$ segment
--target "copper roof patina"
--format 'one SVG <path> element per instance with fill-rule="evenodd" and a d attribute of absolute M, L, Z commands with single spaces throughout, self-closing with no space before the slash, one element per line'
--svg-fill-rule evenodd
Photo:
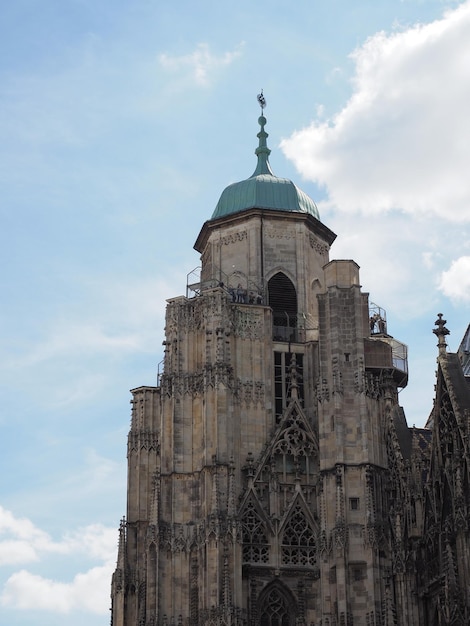
<path fill-rule="evenodd" d="M 257 136 L 259 140 L 259 144 L 255 152 L 258 158 L 257 166 L 252 176 L 245 180 L 229 185 L 222 193 L 211 219 L 216 219 L 253 208 L 285 211 L 307 213 L 319 220 L 319 213 L 315 202 L 289 179 L 281 178 L 274 175 L 269 164 L 269 155 L 271 151 L 267 146 L 266 140 L 268 136 L 264 128 L 266 124 L 266 118 L 262 114 L 258 119 L 261 129 Z"/>

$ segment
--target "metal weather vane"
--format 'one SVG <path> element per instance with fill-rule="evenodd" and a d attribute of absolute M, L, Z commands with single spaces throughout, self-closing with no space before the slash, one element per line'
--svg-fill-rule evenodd
<path fill-rule="evenodd" d="M 266 106 L 266 100 L 263 94 L 263 90 L 261 90 L 261 93 L 257 95 L 257 99 L 259 104 L 260 104 L 262 115 L 263 113 L 263 111 Z"/>

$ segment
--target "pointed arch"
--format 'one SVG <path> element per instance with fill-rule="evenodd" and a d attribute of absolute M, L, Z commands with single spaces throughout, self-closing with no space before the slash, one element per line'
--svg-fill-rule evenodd
<path fill-rule="evenodd" d="M 242 537 L 243 547 L 243 562 L 248 563 L 269 563 L 269 548 L 268 533 L 265 522 L 260 514 L 259 507 L 254 495 L 250 493 L 244 504 L 241 514 Z"/>
<path fill-rule="evenodd" d="M 268 302 L 273 312 L 273 330 L 274 338 L 280 341 L 289 341 L 295 338 L 295 330 L 297 327 L 297 317 L 298 311 L 297 294 L 294 284 L 284 272 L 279 271 L 268 280 Z"/>
<path fill-rule="evenodd" d="M 316 535 L 314 528 L 307 515 L 299 495 L 294 502 L 281 531 L 281 559 L 283 564 L 302 566 L 314 566 L 317 561 L 317 548 Z"/>
<path fill-rule="evenodd" d="M 278 432 L 273 443 L 273 453 L 289 453 L 295 456 L 303 455 L 309 456 L 318 454 L 318 443 L 316 437 L 312 428 L 308 422 L 305 415 L 297 401 L 293 400 L 291 403 L 280 424 Z"/>
<path fill-rule="evenodd" d="M 297 605 L 292 593 L 285 585 L 278 580 L 269 584 L 261 593 L 258 602 L 258 608 L 259 622 L 260 626 L 294 626 L 296 621 L 297 611 Z"/>
<path fill-rule="evenodd" d="M 254 470 L 252 493 L 256 495 L 269 537 L 272 546 L 273 537 L 278 534 L 270 523 L 270 516 L 285 519 L 286 511 L 291 508 L 293 495 L 298 489 L 308 500 L 308 508 L 317 514 L 318 483 L 319 469 L 318 438 L 298 401 L 293 400 L 263 451 Z M 247 491 L 239 510 L 244 510 L 244 502 L 249 492 Z"/>

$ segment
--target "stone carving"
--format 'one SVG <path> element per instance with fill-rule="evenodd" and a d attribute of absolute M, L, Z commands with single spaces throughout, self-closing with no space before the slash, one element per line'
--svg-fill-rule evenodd
<path fill-rule="evenodd" d="M 327 378 L 323 378 L 318 380 L 315 389 L 315 393 L 317 401 L 320 402 L 329 401 L 330 397 L 330 393 Z"/>
<path fill-rule="evenodd" d="M 279 434 L 272 452 L 274 454 L 286 454 L 291 455 L 297 459 L 301 456 L 312 456 L 317 453 L 318 446 L 309 429 L 307 428 L 302 415 L 294 411 L 291 412 L 290 419 L 285 422 L 285 426 Z"/>
<path fill-rule="evenodd" d="M 243 405 L 248 407 L 252 406 L 258 406 L 263 404 L 265 399 L 265 385 L 264 381 L 258 381 L 248 380 L 242 381 L 239 379 L 236 386 L 235 395 L 239 402 Z"/>
<path fill-rule="evenodd" d="M 164 374 L 161 378 L 161 386 L 163 393 L 169 396 L 181 396 L 187 394 L 195 396 L 204 392 L 210 387 L 218 389 L 222 383 L 227 389 L 233 389 L 234 385 L 232 366 L 222 363 L 208 364 L 198 371 L 189 373 L 182 373 Z"/>
<path fill-rule="evenodd" d="M 319 552 L 322 557 L 324 559 L 328 557 L 331 552 L 331 541 L 328 541 L 327 532 L 323 529 L 320 533 L 319 538 Z"/>
<path fill-rule="evenodd" d="M 247 231 L 243 230 L 238 232 L 229 234 L 225 236 L 221 237 L 215 242 L 216 248 L 219 248 L 224 245 L 228 245 L 236 243 L 247 239 Z"/>
<path fill-rule="evenodd" d="M 308 236 L 309 238 L 309 242 L 311 247 L 318 252 L 323 255 L 327 255 L 329 251 L 329 250 L 328 246 L 320 242 L 315 236 L 310 233 Z"/>
<path fill-rule="evenodd" d="M 181 333 L 195 331 L 210 327 L 211 323 L 214 318 L 223 318 L 227 319 L 228 311 L 228 301 L 226 295 L 220 291 L 209 291 L 198 297 L 188 299 L 183 297 L 169 303 L 167 307 L 166 318 L 166 329 L 167 343 L 176 335 L 181 335 Z"/>
<path fill-rule="evenodd" d="M 333 534 L 336 548 L 340 553 L 347 549 L 348 541 L 348 529 L 344 523 L 345 522 L 339 521 L 333 530 Z"/>
<path fill-rule="evenodd" d="M 147 430 L 137 430 L 139 431 L 130 430 L 128 437 L 128 451 L 147 450 L 153 450 L 159 453 L 160 447 L 157 434 L 155 431 Z"/>
<path fill-rule="evenodd" d="M 363 357 L 359 357 L 358 363 L 358 367 L 354 374 L 354 391 L 359 394 L 364 393 L 365 387 L 365 379 L 364 364 Z"/>
<path fill-rule="evenodd" d="M 344 390 L 343 380 L 343 376 L 341 370 L 338 368 L 334 368 L 332 373 L 333 375 L 333 394 L 335 394 L 342 395 Z"/>
<path fill-rule="evenodd" d="M 233 326 L 234 334 L 239 337 L 245 339 L 261 339 L 264 335 L 264 319 L 263 314 L 260 310 L 249 309 L 238 307 L 234 307 L 233 312 Z"/>
<path fill-rule="evenodd" d="M 187 553 L 204 547 L 208 541 L 220 541 L 225 545 L 230 547 L 233 543 L 233 537 L 234 533 L 241 536 L 241 523 L 237 520 L 233 520 L 229 521 L 216 515 L 212 515 L 203 522 L 196 525 L 192 524 L 171 524 L 160 522 L 158 535 L 160 548 L 174 554 L 179 553 Z"/>
<path fill-rule="evenodd" d="M 265 232 L 266 236 L 272 239 L 296 239 L 296 234 L 295 230 L 291 229 L 282 229 L 268 228 Z"/>
<path fill-rule="evenodd" d="M 382 395 L 382 388 L 380 379 L 378 375 L 368 372 L 365 379 L 365 392 L 367 396 L 377 399 Z"/>
<path fill-rule="evenodd" d="M 317 558 L 317 548 L 315 535 L 305 515 L 300 503 L 297 503 L 290 513 L 289 518 L 284 528 L 281 545 L 281 551 L 282 563 L 297 566 L 315 565 Z"/>

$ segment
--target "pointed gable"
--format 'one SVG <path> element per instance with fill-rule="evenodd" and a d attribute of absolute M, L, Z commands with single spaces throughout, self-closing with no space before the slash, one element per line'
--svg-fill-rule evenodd
<path fill-rule="evenodd" d="M 251 488 L 256 495 L 259 504 L 270 520 L 279 520 L 283 518 L 295 495 L 299 491 L 303 492 L 303 497 L 309 502 L 309 506 L 316 510 L 317 487 L 319 471 L 318 446 L 317 437 L 300 405 L 298 400 L 294 398 L 290 402 L 256 466 L 250 465 L 250 474 L 249 483 L 242 502 L 244 503 Z"/>
<path fill-rule="evenodd" d="M 318 525 L 314 522 L 303 498 L 301 493 L 297 493 L 287 513 L 280 530 L 281 540 L 281 559 L 283 564 L 299 566 L 314 566 L 317 560 L 317 545 Z"/>
<path fill-rule="evenodd" d="M 253 563 L 267 563 L 269 560 L 269 547 L 268 534 L 270 530 L 269 523 L 254 491 L 250 488 L 245 497 L 240 512 L 243 549 L 243 561 Z"/>

